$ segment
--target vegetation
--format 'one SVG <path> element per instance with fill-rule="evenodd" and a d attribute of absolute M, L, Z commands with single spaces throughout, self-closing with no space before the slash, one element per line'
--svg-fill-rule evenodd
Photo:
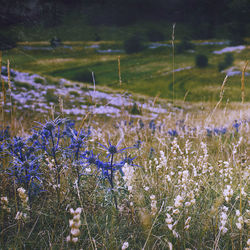
<path fill-rule="evenodd" d="M 213 248 L 242 249 L 249 243 L 247 225 L 249 218 L 247 191 L 249 175 L 249 153 L 247 149 L 249 138 L 247 131 L 249 126 L 249 106 L 232 104 L 225 109 L 205 107 L 205 111 L 197 113 L 195 105 L 188 112 L 175 110 L 155 120 L 148 121 L 143 119 L 135 120 L 125 118 L 108 120 L 103 119 L 95 120 L 93 116 L 86 117 L 81 124 L 75 124 L 72 120 L 59 118 L 32 125 L 30 120 L 25 121 L 26 126 L 32 126 L 31 130 L 16 127 L 9 123 L 12 128 L 4 127 L 0 130 L 0 138 L 1 222 L 1 247 L 6 248 L 51 248 L 55 249 L 66 248 L 98 248 L 119 249 L 123 248 L 142 249 L 194 248 L 201 249 Z M 5 125 L 9 116 L 5 114 Z M 238 121 L 239 113 L 243 116 Z"/>
<path fill-rule="evenodd" d="M 250 109 L 249 64 L 250 51 L 248 46 L 238 48 L 237 52 L 227 46 L 249 44 L 250 29 L 248 24 L 250 5 L 248 0 L 235 1 L 193 0 L 188 4 L 182 0 L 126 0 L 70 0 L 18 1 L 10 0 L 0 7 L 0 62 L 1 66 L 0 127 L 0 249 L 218 249 L 249 249 L 249 182 L 250 164 L 249 143 Z M 224 69 L 228 71 L 229 76 L 225 76 Z"/>
<path fill-rule="evenodd" d="M 229 67 L 233 64 L 234 58 L 232 54 L 228 53 L 225 55 L 225 56 L 223 61 L 218 64 L 218 70 L 221 71 Z"/>
<path fill-rule="evenodd" d="M 208 63 L 208 58 L 207 56 L 202 54 L 198 54 L 195 59 L 195 63 L 197 67 L 202 68 L 203 68 L 207 67 Z"/>
<path fill-rule="evenodd" d="M 125 52 L 129 54 L 133 53 L 137 53 L 140 52 L 145 49 L 145 46 L 143 42 L 143 38 L 138 34 L 135 34 L 133 35 L 124 42 L 124 46 Z"/>

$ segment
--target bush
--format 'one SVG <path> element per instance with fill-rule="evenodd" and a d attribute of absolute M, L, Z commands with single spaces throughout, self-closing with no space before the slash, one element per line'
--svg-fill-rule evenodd
<path fill-rule="evenodd" d="M 195 48 L 194 44 L 189 41 L 190 40 L 184 39 L 178 44 L 177 44 L 176 48 L 176 52 L 178 53 L 182 53 L 186 51 L 186 50 L 193 49 Z"/>
<path fill-rule="evenodd" d="M 55 90 L 53 89 L 47 89 L 47 91 L 45 95 L 45 97 L 48 103 L 49 101 L 49 103 L 52 102 L 54 103 L 58 102 L 58 98 L 55 94 Z"/>
<path fill-rule="evenodd" d="M 143 40 L 141 36 L 137 34 L 136 34 L 132 36 L 126 40 L 125 40 L 124 44 L 124 48 L 125 52 L 129 54 L 134 53 L 140 52 L 141 51 L 145 49 L 145 44 L 144 46 Z"/>
<path fill-rule="evenodd" d="M 35 84 L 36 83 L 44 84 L 44 79 L 40 78 L 41 77 L 36 77 L 34 80 Z"/>
<path fill-rule="evenodd" d="M 227 53 L 224 58 L 224 61 L 220 62 L 218 65 L 218 70 L 221 71 L 229 67 L 233 64 L 234 59 L 233 54 L 229 53 Z"/>
<path fill-rule="evenodd" d="M 17 44 L 16 44 L 18 40 L 16 36 L 15 34 L 14 36 L 14 34 L 10 32 L 6 32 L 5 34 L 1 34 L 0 32 L 0 50 L 8 50 L 13 48 L 16 47 Z"/>
<path fill-rule="evenodd" d="M 62 44 L 61 39 L 56 37 L 57 36 L 53 37 L 50 41 L 50 43 L 51 47 L 55 49 L 57 47 L 61 46 Z"/>
<path fill-rule="evenodd" d="M 221 71 L 227 68 L 227 65 L 226 67 L 225 62 L 220 62 L 218 65 L 218 71 Z"/>
<path fill-rule="evenodd" d="M 149 40 L 149 41 L 154 42 L 161 41 L 165 40 L 165 36 L 164 35 L 161 31 L 152 29 L 153 30 L 149 30 L 147 33 L 147 36 Z"/>
<path fill-rule="evenodd" d="M 75 73 L 73 77 L 73 81 L 74 80 L 81 82 L 93 83 L 92 73 L 90 71 L 86 70 L 82 71 L 80 71 Z M 96 83 L 98 82 L 96 81 L 95 81 Z"/>
<path fill-rule="evenodd" d="M 140 108 L 137 103 L 134 103 L 132 107 L 130 112 L 132 113 L 130 114 L 137 115 L 141 115 L 142 113 L 141 109 Z"/>
<path fill-rule="evenodd" d="M 233 63 L 234 59 L 233 54 L 229 53 L 227 53 L 224 58 L 224 62 L 229 66 L 231 66 Z"/>
<path fill-rule="evenodd" d="M 197 55 L 195 59 L 195 63 L 197 67 L 202 68 L 206 67 L 208 64 L 208 57 L 206 55 L 200 54 L 198 55 Z"/>

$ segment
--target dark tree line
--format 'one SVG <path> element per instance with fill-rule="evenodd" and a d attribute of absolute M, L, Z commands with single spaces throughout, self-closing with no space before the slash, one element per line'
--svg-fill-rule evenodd
<path fill-rule="evenodd" d="M 215 28 L 220 25 L 226 29 L 230 33 L 234 36 L 246 36 L 250 31 L 246 28 L 250 18 L 250 0 L 156 0 L 66 0 L 8 0 L 0 7 L 0 28 L 21 23 L 29 25 L 40 22 L 50 26 L 59 25 L 64 15 L 69 13 L 71 10 L 78 11 L 86 16 L 89 24 L 94 25 L 104 24 L 109 25 L 126 25 L 145 20 L 150 21 L 157 21 L 161 20 L 171 22 L 182 22 L 195 27 L 197 38 L 205 38 L 213 37 Z"/>

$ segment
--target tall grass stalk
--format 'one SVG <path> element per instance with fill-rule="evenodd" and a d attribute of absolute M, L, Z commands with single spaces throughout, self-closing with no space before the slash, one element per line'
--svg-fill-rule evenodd
<path fill-rule="evenodd" d="M 8 80 L 8 84 L 10 99 L 10 115 L 11 115 L 10 119 L 12 131 L 14 131 L 14 127 L 13 112 L 12 96 L 11 80 L 10 77 L 10 62 L 11 61 L 7 60 L 7 64 Z"/>
<path fill-rule="evenodd" d="M 118 56 L 118 71 L 119 81 L 120 87 L 122 84 L 121 73 L 120 60 L 120 56 Z"/>
<path fill-rule="evenodd" d="M 211 113 L 208 118 L 208 121 L 211 121 L 211 119 L 213 116 L 215 112 L 221 103 L 224 95 L 224 91 L 225 85 L 227 81 L 228 77 L 228 75 L 225 76 L 227 77 L 225 77 L 220 89 L 220 98 L 216 105 Z"/>
<path fill-rule="evenodd" d="M 245 72 L 248 64 L 248 60 L 245 64 L 244 68 L 243 66 L 241 81 L 241 94 L 242 104 L 244 103 L 245 97 Z"/>
<path fill-rule="evenodd" d="M 175 89 L 174 90 L 175 85 L 174 87 L 175 81 L 175 48 L 174 44 L 175 36 L 175 29 L 176 23 L 174 23 L 172 27 L 172 71 L 173 69 L 172 76 L 173 88 L 172 93 L 173 103 L 174 105 Z"/>

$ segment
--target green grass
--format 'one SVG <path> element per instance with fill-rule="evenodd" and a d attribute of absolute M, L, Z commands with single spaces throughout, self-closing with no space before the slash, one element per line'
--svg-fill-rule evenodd
<path fill-rule="evenodd" d="M 4 53 L 4 61 L 10 58 L 11 67 L 17 69 L 40 74 L 43 76 L 49 76 L 68 79 L 75 81 L 86 82 L 92 84 L 92 77 L 91 72 L 95 73 L 96 84 L 102 86 L 107 86 L 116 89 L 120 88 L 119 83 L 117 58 L 119 54 L 99 54 L 93 49 L 85 49 L 85 46 L 90 44 L 89 42 L 73 43 L 72 41 L 73 50 L 59 48 L 53 51 L 25 51 L 20 47 Z M 220 55 L 216 55 L 211 52 L 223 48 L 222 46 L 196 46 L 195 54 L 187 52 L 175 55 L 175 69 L 191 66 L 192 69 L 174 73 L 175 79 L 174 85 L 175 99 L 183 99 L 188 91 L 186 101 L 218 101 L 219 97 L 219 90 L 225 76 L 218 71 L 218 63 L 223 60 L 224 54 Z M 122 89 L 132 92 L 153 96 L 159 95 L 162 98 L 172 99 L 173 86 L 172 63 L 172 48 L 159 48 L 152 50 L 148 49 L 136 54 L 127 55 L 121 53 L 121 67 Z M 241 76 L 234 76 L 229 78 L 226 84 L 225 100 L 236 101 L 241 101 L 241 94 L 240 90 L 241 84 L 240 80 Z M 237 66 L 239 70 L 250 55 L 249 48 L 240 53 L 234 53 L 234 66 Z M 209 62 L 208 67 L 201 69 L 195 67 L 195 56 L 201 53 L 208 56 Z M 100 48 L 121 48 L 121 42 L 100 42 Z M 246 76 L 246 101 L 250 101 L 250 89 L 247 84 L 248 78 Z"/>

